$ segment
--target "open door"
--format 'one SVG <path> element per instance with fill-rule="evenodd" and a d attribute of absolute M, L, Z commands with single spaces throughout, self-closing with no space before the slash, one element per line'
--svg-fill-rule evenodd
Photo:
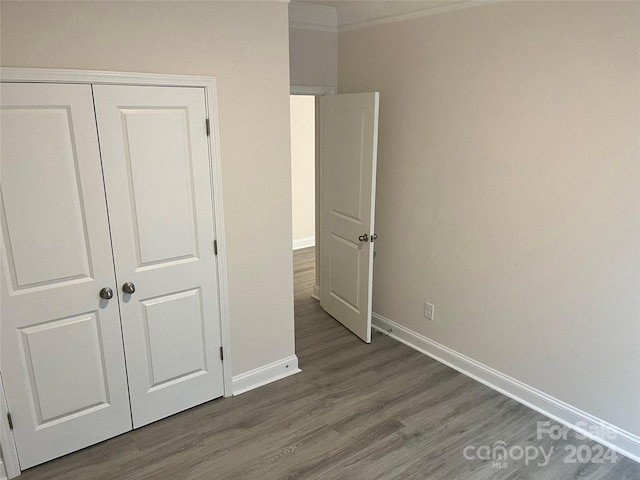
<path fill-rule="evenodd" d="M 321 218 L 321 296 L 323 309 L 367 343 L 371 342 L 371 328 L 374 224 L 379 98 L 379 92 L 352 94 L 327 95 L 320 98 Z"/>

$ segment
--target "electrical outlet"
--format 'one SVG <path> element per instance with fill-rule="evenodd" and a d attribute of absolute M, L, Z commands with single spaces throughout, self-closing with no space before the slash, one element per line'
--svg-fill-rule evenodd
<path fill-rule="evenodd" d="M 434 305 L 427 302 L 425 302 L 424 317 L 432 321 L 434 320 L 435 307 Z"/>

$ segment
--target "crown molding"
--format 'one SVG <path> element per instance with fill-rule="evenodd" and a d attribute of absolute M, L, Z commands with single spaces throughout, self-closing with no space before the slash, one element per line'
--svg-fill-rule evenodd
<path fill-rule="evenodd" d="M 337 9 L 333 7 L 324 6 L 307 3 L 294 3 L 289 3 L 289 24 L 290 28 L 294 28 L 337 33 Z"/>
<path fill-rule="evenodd" d="M 310 86 L 290 85 L 290 95 L 309 95 L 316 96 L 331 95 L 336 94 L 336 86 Z"/>
<path fill-rule="evenodd" d="M 374 20 L 362 22 L 358 22 L 338 27 L 338 33 L 377 26 L 390 23 L 394 23 L 417 18 L 445 13 L 465 9 L 478 7 L 509 0 L 460 0 L 462 1 L 449 5 L 445 5 L 437 7 L 428 8 L 419 11 L 393 16 L 386 17 Z"/>

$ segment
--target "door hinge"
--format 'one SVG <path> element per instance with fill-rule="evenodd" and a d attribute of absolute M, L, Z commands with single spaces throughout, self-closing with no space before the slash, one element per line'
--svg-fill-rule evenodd
<path fill-rule="evenodd" d="M 214 240 L 214 253 L 217 257 L 218 254 L 218 251 L 217 240 Z"/>
<path fill-rule="evenodd" d="M 224 358 L 224 351 L 222 345 L 220 348 L 220 358 L 223 362 Z"/>
<path fill-rule="evenodd" d="M 206 120 L 206 132 L 207 136 L 210 136 L 210 121 L 208 117 Z"/>
<path fill-rule="evenodd" d="M 12 430 L 14 429 L 13 422 L 12 418 L 11 413 L 7 413 L 7 418 L 10 430 Z"/>

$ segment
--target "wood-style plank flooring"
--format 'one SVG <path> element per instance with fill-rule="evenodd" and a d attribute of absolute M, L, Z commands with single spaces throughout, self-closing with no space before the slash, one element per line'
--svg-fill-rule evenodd
<path fill-rule="evenodd" d="M 567 463 L 572 447 L 581 448 L 583 455 L 598 456 L 599 448 L 594 442 L 578 440 L 570 431 L 566 440 L 553 441 L 549 436 L 537 439 L 536 423 L 547 418 L 386 336 L 376 333 L 370 346 L 362 342 L 324 312 L 310 296 L 314 281 L 313 248 L 295 252 L 296 349 L 303 372 L 234 398 L 219 399 L 129 433 L 24 472 L 23 480 L 165 479 L 188 480 L 258 479 L 263 480 L 298 479 L 388 480 L 392 479 L 493 480 L 539 479 L 640 480 L 640 465 L 619 455 L 616 462 Z M 516 458 L 488 460 L 475 458 L 474 452 L 485 453 L 500 441 Z M 537 450 L 539 457 L 526 462 L 518 453 Z M 541 466 L 540 448 L 552 452 L 548 464 Z"/>

